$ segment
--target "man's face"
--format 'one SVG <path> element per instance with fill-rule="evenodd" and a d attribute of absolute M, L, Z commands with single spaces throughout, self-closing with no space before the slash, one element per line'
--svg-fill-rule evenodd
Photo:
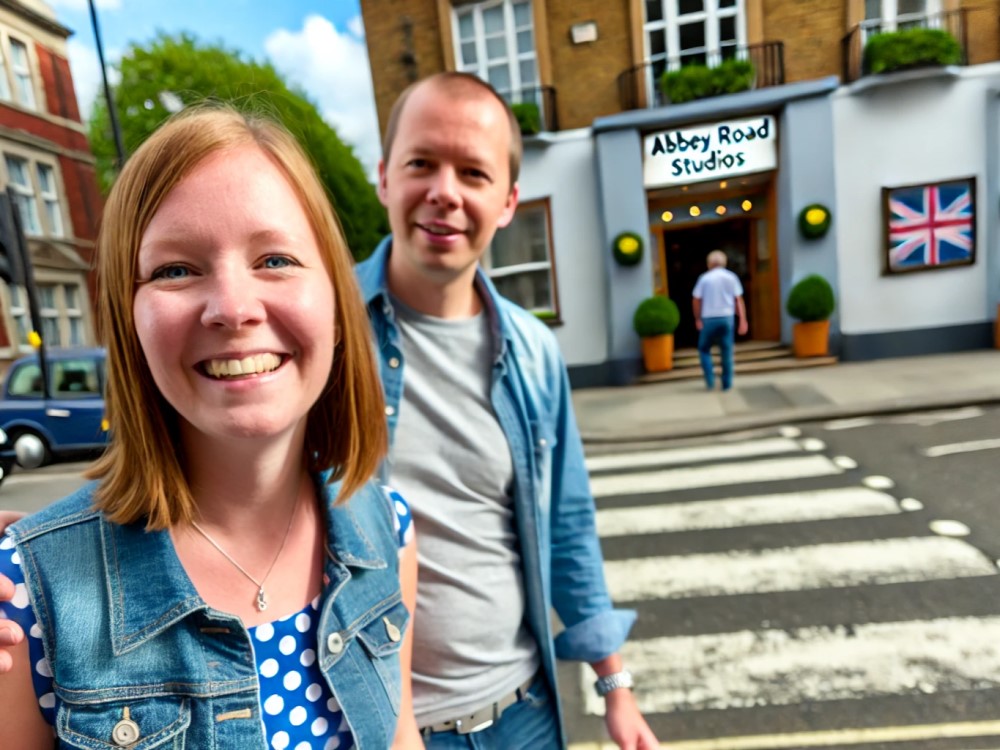
<path fill-rule="evenodd" d="M 411 93 L 403 109 L 388 163 L 380 164 L 379 196 L 388 211 L 393 238 L 393 251 L 390 261 L 392 278 L 411 284 L 429 283 L 439 287 L 453 282 L 470 283 L 477 262 L 489 245 L 497 229 L 510 223 L 516 206 L 517 186 L 510 183 L 509 158 L 511 136 L 506 114 L 501 104 L 485 93 L 470 87 L 451 91 L 432 84 L 419 87 Z"/>

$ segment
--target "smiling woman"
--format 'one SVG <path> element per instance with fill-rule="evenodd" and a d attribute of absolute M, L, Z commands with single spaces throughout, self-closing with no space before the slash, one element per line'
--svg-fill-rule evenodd
<path fill-rule="evenodd" d="M 378 748 L 420 746 L 409 693 L 410 627 L 417 572 L 405 501 L 369 481 L 386 449 L 385 421 L 365 314 L 342 235 L 319 181 L 295 140 L 275 124 L 216 107 L 182 113 L 163 126 L 130 158 L 107 201 L 98 245 L 101 327 L 107 342 L 107 404 L 112 436 L 107 452 L 89 473 L 99 481 L 10 528 L 0 544 L 0 572 L 16 583 L 13 599 L 0 608 L 29 634 L 28 643 L 14 649 L 14 670 L 0 677 L 0 704 L 11 708 L 0 727 L 0 747 L 51 748 L 53 731 L 62 746 L 131 745 L 153 735 L 189 747 Z"/>

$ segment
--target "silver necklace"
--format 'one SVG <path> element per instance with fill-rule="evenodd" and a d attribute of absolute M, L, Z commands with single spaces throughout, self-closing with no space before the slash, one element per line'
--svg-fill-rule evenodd
<path fill-rule="evenodd" d="M 256 608 L 262 612 L 268 608 L 268 602 L 264 587 L 266 581 L 282 552 L 286 544 L 299 502 L 297 498 L 291 514 L 279 549 L 262 579 L 258 580 L 249 573 L 229 554 L 195 521 L 191 522 L 192 526 L 220 553 L 240 572 L 258 587 L 256 599 Z"/>

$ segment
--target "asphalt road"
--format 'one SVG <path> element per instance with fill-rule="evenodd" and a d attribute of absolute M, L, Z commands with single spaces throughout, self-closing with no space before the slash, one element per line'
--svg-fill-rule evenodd
<path fill-rule="evenodd" d="M 605 466 L 591 470 L 612 596 L 620 605 L 636 609 L 640 615 L 624 653 L 639 682 L 636 694 L 654 729 L 675 750 L 758 750 L 807 747 L 910 750 L 965 750 L 1000 747 L 1000 550 L 1000 409 L 972 409 L 802 425 L 796 430 L 773 429 L 703 440 L 603 448 Z M 571 738 L 577 743 L 597 741 L 605 732 L 589 694 L 592 675 L 574 666 L 561 668 Z"/>
<path fill-rule="evenodd" d="M 54 501 L 68 495 L 85 483 L 82 474 L 89 462 L 67 462 L 52 464 L 35 470 L 25 471 L 17 469 L 0 484 L 0 510 L 14 510 L 29 513 L 39 510 Z"/>

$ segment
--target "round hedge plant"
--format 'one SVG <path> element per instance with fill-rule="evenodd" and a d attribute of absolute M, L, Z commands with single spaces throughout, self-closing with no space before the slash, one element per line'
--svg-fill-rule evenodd
<path fill-rule="evenodd" d="M 802 279 L 792 287 L 786 302 L 786 311 L 792 317 L 804 322 L 810 322 L 826 320 L 831 316 L 835 308 L 835 300 L 833 290 L 828 281 L 820 275 L 812 274 Z"/>
<path fill-rule="evenodd" d="M 627 266 L 633 266 L 637 264 L 641 261 L 643 252 L 643 239 L 639 234 L 632 232 L 623 232 L 615 237 L 613 244 L 613 253 L 616 260 L 620 265 Z"/>
<path fill-rule="evenodd" d="M 634 313 L 633 324 L 636 333 L 641 337 L 648 337 L 669 334 L 673 334 L 680 322 L 680 312 L 676 304 L 670 298 L 660 295 L 656 295 L 645 299 L 641 302 Z"/>
<path fill-rule="evenodd" d="M 799 228 L 802 235 L 809 239 L 815 239 L 821 237 L 826 234 L 830 227 L 832 218 L 830 211 L 827 207 L 820 204 L 811 204 L 802 209 L 799 215 Z"/>

